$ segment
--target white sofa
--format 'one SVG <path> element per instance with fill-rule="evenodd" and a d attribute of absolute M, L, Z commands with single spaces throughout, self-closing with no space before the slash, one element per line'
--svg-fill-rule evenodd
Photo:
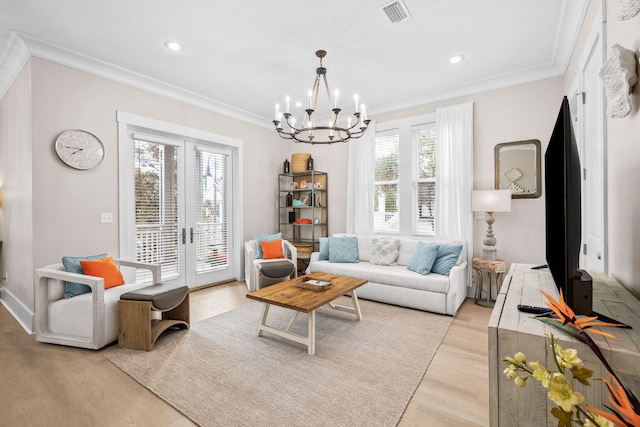
<path fill-rule="evenodd" d="M 368 280 L 368 283 L 357 289 L 357 297 L 372 300 L 421 310 L 450 315 L 454 315 L 467 295 L 468 272 L 467 251 L 466 242 L 457 240 L 424 240 L 435 243 L 455 243 L 462 244 L 463 248 L 455 266 L 451 269 L 449 277 L 434 273 L 423 275 L 407 269 L 407 265 L 410 260 L 418 240 L 410 237 L 388 237 L 400 240 L 397 265 L 388 266 L 369 264 L 373 238 L 382 238 L 386 236 L 356 236 L 358 240 L 359 263 L 332 263 L 327 260 L 319 260 L 319 252 L 312 253 L 308 273 L 319 272 L 356 277 Z"/>
<path fill-rule="evenodd" d="M 124 266 L 132 269 L 141 268 L 150 270 L 152 274 L 152 282 L 132 283 L 114 287 L 104 290 L 104 278 L 67 272 L 62 264 L 50 265 L 36 270 L 39 280 L 36 289 L 36 341 L 93 349 L 99 349 L 116 340 L 118 336 L 118 303 L 120 295 L 161 281 L 161 264 L 142 263 L 113 259 L 122 270 Z M 93 291 L 65 299 L 65 280 L 88 285 Z M 133 276 L 132 271 L 123 271 L 124 277 Z"/>

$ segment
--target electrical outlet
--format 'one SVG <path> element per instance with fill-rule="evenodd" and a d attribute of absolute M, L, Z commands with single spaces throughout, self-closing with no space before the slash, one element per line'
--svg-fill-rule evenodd
<path fill-rule="evenodd" d="M 101 223 L 112 223 L 113 221 L 113 217 L 112 213 L 103 213 L 105 212 L 101 213 Z"/>
<path fill-rule="evenodd" d="M 485 212 L 480 211 L 476 211 L 475 214 L 475 219 L 485 219 Z"/>

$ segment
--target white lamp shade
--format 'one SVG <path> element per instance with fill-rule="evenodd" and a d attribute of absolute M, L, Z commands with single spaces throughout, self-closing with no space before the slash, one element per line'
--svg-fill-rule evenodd
<path fill-rule="evenodd" d="M 510 190 L 474 190 L 472 194 L 472 210 L 482 212 L 507 212 L 511 210 L 511 198 L 512 194 Z"/>

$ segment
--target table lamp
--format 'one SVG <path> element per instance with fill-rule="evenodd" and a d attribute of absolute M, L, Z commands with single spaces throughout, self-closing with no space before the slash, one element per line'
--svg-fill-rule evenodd
<path fill-rule="evenodd" d="M 511 190 L 474 190 L 472 194 L 472 210 L 478 212 L 486 212 L 485 218 L 487 225 L 487 233 L 483 241 L 484 245 L 482 259 L 494 262 L 497 258 L 497 252 L 495 246 L 497 241 L 493 233 L 492 226 L 495 221 L 493 212 L 507 212 L 511 210 Z"/>

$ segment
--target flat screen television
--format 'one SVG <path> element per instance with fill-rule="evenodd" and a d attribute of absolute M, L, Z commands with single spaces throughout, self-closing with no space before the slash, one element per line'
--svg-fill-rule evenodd
<path fill-rule="evenodd" d="M 565 95 L 545 155 L 545 203 L 546 225 L 546 258 L 548 267 L 558 288 L 562 290 L 567 304 L 578 314 L 592 314 L 592 279 L 587 273 L 579 269 L 579 262 L 581 243 L 581 170 L 579 154 L 572 123 L 568 99 Z"/>

